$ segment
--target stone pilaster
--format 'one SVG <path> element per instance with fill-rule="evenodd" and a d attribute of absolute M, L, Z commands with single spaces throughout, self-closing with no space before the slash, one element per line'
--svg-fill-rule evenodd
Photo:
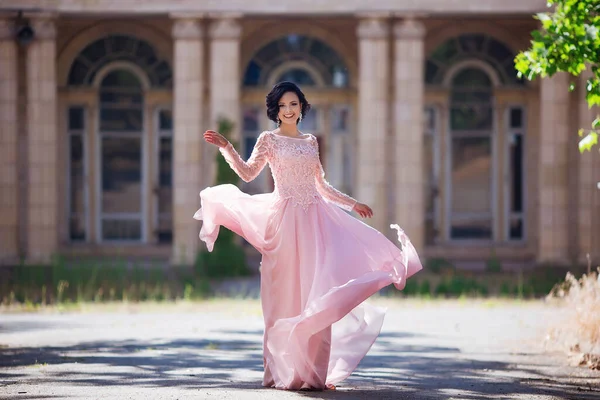
<path fill-rule="evenodd" d="M 226 16 L 212 22 L 210 26 L 210 111 L 211 118 L 209 123 L 216 128 L 218 119 L 224 117 L 234 123 L 234 130 L 231 137 L 237 141 L 239 137 L 241 117 L 240 104 L 240 46 L 241 26 L 235 16 Z"/>
<path fill-rule="evenodd" d="M 174 52 L 174 169 L 173 203 L 174 233 L 172 260 L 173 264 L 192 264 L 200 245 L 198 236 L 200 225 L 193 218 L 194 213 L 200 206 L 199 192 L 202 188 L 202 143 L 203 121 L 202 112 L 204 100 L 203 95 L 204 36 L 200 21 L 196 18 L 181 16 L 176 16 L 173 26 Z"/>
<path fill-rule="evenodd" d="M 563 264 L 568 262 L 569 256 L 568 224 L 575 222 L 568 220 L 568 151 L 570 143 L 569 108 L 569 76 L 563 73 L 559 73 L 550 78 L 546 78 L 541 81 L 540 113 L 539 199 L 538 254 L 538 262 L 545 263 Z"/>
<path fill-rule="evenodd" d="M 366 221 L 383 233 L 388 234 L 390 230 L 387 210 L 386 147 L 389 125 L 389 65 L 390 61 L 389 48 L 389 25 L 387 19 L 374 16 L 361 19 L 357 29 L 359 45 L 358 114 L 356 197 L 358 201 L 368 204 L 374 211 L 374 218 Z"/>
<path fill-rule="evenodd" d="M 56 252 L 58 247 L 58 175 L 59 171 L 58 154 L 57 110 L 56 49 L 56 30 L 54 21 L 49 15 L 30 16 L 30 22 L 35 34 L 34 40 L 28 45 L 26 65 L 27 87 L 27 130 L 28 136 L 27 149 L 28 164 L 27 173 L 28 178 L 27 249 L 27 262 L 32 263 L 48 263 Z"/>
<path fill-rule="evenodd" d="M 417 250 L 421 250 L 424 243 L 425 232 L 424 228 L 425 216 L 423 154 L 423 102 L 424 80 L 423 76 L 425 27 L 422 23 L 413 19 L 407 19 L 397 23 L 394 29 L 395 38 L 394 71 L 394 150 L 393 163 L 395 182 L 394 211 L 395 221 L 402 226 L 411 239 Z"/>
<path fill-rule="evenodd" d="M 587 151 L 582 154 L 578 154 L 579 171 L 578 178 L 578 201 L 577 208 L 578 222 L 577 226 L 578 232 L 578 261 L 587 265 L 587 255 L 591 256 L 592 266 L 596 266 L 600 260 L 600 188 L 596 187 L 600 179 L 600 154 L 596 145 L 591 152 Z M 580 76 L 578 85 L 579 89 L 578 104 L 578 126 L 588 131 L 591 127 L 593 121 L 597 115 L 598 109 L 589 109 L 585 96 L 585 87 L 587 80 L 591 74 L 588 70 Z"/>
<path fill-rule="evenodd" d="M 0 151 L 0 264 L 14 263 L 18 257 L 18 224 L 17 195 L 18 191 L 17 172 L 17 86 L 18 82 L 17 69 L 17 49 L 14 37 L 14 25 L 12 21 L 7 19 L 0 19 Z"/>

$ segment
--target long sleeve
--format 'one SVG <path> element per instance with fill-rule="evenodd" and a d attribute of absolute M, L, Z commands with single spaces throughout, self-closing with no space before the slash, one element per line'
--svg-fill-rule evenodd
<path fill-rule="evenodd" d="M 269 157 L 269 144 L 266 136 L 263 132 L 259 137 L 254 147 L 251 155 L 247 162 L 244 162 L 230 142 L 225 148 L 219 148 L 219 150 L 227 162 L 240 178 L 246 182 L 249 182 L 256 178 L 262 170 L 268 161 Z"/>
<path fill-rule="evenodd" d="M 347 211 L 351 211 L 357 202 L 356 200 L 334 188 L 329 182 L 325 180 L 325 173 L 319 159 L 315 168 L 315 180 L 317 189 L 321 196 L 331 202 L 336 204 Z M 319 147 L 318 145 L 315 139 L 315 146 Z"/>

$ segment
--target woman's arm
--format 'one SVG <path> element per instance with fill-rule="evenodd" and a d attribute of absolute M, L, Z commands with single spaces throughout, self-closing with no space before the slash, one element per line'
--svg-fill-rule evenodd
<path fill-rule="evenodd" d="M 269 158 L 270 149 L 267 137 L 265 133 L 262 133 L 259 137 L 248 160 L 245 163 L 233 146 L 229 143 L 224 147 L 219 147 L 219 150 L 227 162 L 240 178 L 246 182 L 250 182 L 258 176 L 266 164 Z"/>
<path fill-rule="evenodd" d="M 331 202 L 336 204 L 345 210 L 352 211 L 357 203 L 356 200 L 334 188 L 325 178 L 325 174 L 318 154 L 318 144 L 315 137 L 313 140 L 317 150 L 317 165 L 315 168 L 315 181 L 318 192 L 326 199 Z"/>

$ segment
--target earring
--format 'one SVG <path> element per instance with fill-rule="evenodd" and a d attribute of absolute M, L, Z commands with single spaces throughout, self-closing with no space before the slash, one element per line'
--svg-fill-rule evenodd
<path fill-rule="evenodd" d="M 277 120 L 277 125 L 280 126 L 281 126 L 281 121 L 279 117 Z"/>
<path fill-rule="evenodd" d="M 298 120 L 298 124 L 299 123 L 301 122 L 303 117 L 302 114 L 301 114 Z"/>

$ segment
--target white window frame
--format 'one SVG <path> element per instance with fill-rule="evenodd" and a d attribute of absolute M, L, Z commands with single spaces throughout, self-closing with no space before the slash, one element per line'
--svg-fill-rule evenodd
<path fill-rule="evenodd" d="M 507 105 L 504 116 L 505 128 L 504 167 L 503 175 L 504 177 L 503 194 L 504 204 L 504 228 L 503 237 L 507 242 L 516 243 L 522 243 L 526 241 L 527 233 L 527 200 L 528 198 L 526 188 L 528 164 L 527 150 L 527 137 L 526 133 L 527 121 L 527 110 L 524 104 L 520 103 L 512 103 Z M 523 148 L 522 159 L 523 173 L 521 187 L 523 212 L 517 213 L 512 213 L 511 208 L 511 188 L 510 170 L 511 166 L 510 153 L 510 137 L 517 134 L 521 135 Z M 510 223 L 513 218 L 517 218 L 521 219 L 522 225 L 522 237 L 517 239 L 510 239 Z M 520 109 L 522 113 L 521 127 L 517 128 L 512 128 L 510 124 L 510 115 L 512 109 Z"/>
<path fill-rule="evenodd" d="M 147 227 L 147 213 L 148 201 L 146 197 L 149 173 L 148 157 L 149 149 L 149 142 L 146 123 L 146 100 L 144 94 L 149 88 L 149 81 L 141 69 L 134 64 L 127 62 L 115 62 L 103 68 L 97 75 L 94 81 L 94 85 L 98 101 L 96 106 L 97 108 L 94 131 L 95 151 L 95 167 L 97 172 L 95 186 L 96 214 L 96 234 L 97 242 L 104 244 L 135 245 L 148 242 Z M 139 213 L 121 213 L 114 215 L 103 213 L 102 204 L 102 140 L 106 137 L 115 137 L 119 138 L 134 137 L 140 139 L 141 155 L 140 166 L 141 180 L 141 201 Z M 142 102 L 141 106 L 142 114 L 142 124 L 140 132 L 120 131 L 113 131 L 105 132 L 101 131 L 101 111 L 102 105 L 99 99 L 101 89 L 100 85 L 105 76 L 118 69 L 124 69 L 132 73 L 139 79 L 142 86 Z M 104 239 L 102 231 L 102 219 L 129 220 L 139 218 L 141 222 L 140 226 L 141 232 L 140 239 Z"/>
<path fill-rule="evenodd" d="M 492 127 L 490 130 L 478 131 L 474 130 L 470 131 L 464 131 L 457 133 L 453 132 L 451 125 L 451 116 L 452 102 L 449 101 L 446 122 L 446 130 L 447 134 L 445 143 L 446 163 L 445 161 L 446 177 L 445 188 L 447 193 L 445 200 L 445 233 L 449 241 L 464 244 L 487 244 L 495 241 L 498 236 L 498 220 L 497 199 L 498 185 L 497 178 L 498 142 L 497 125 L 498 117 L 497 104 L 492 91 L 491 105 L 492 111 Z M 491 143 L 491 166 L 490 173 L 491 177 L 490 181 L 491 203 L 490 201 L 491 233 L 490 238 L 452 238 L 452 222 L 461 219 L 453 218 L 452 207 L 452 197 L 453 193 L 452 176 L 452 151 L 453 139 L 456 137 L 472 138 L 485 137 L 490 137 Z M 472 217 L 487 216 L 487 213 L 465 213 L 460 216 L 466 218 Z"/>

